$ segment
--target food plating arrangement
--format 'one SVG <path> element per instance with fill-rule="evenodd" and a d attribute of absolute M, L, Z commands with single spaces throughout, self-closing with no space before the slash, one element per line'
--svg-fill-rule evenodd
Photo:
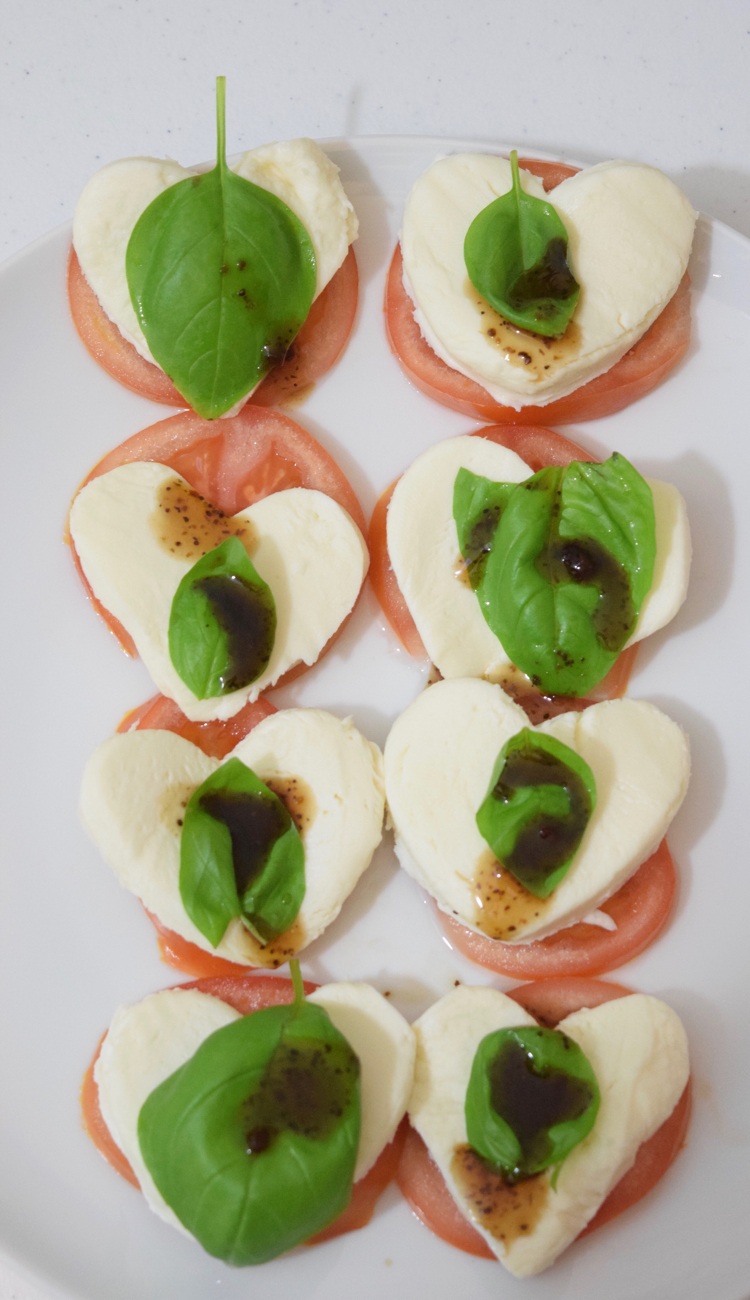
<path fill-rule="evenodd" d="M 691 545 L 687 508 L 678 488 L 631 462 L 627 437 L 597 456 L 558 430 L 636 407 L 686 356 L 691 328 L 689 262 L 697 214 L 676 184 L 652 166 L 614 161 L 586 169 L 500 152 L 449 152 L 412 181 L 390 267 L 377 285 L 394 373 L 468 421 L 462 433 L 404 447 L 400 478 L 374 484 L 378 499 L 367 523 L 353 438 L 341 465 L 301 422 L 312 386 L 345 374 L 358 313 L 357 206 L 324 148 L 307 138 L 267 145 L 226 162 L 224 78 L 217 79 L 217 165 L 206 170 L 142 157 L 106 164 L 85 187 L 76 211 L 68 267 L 69 310 L 81 342 L 111 381 L 174 411 L 107 449 L 72 496 L 65 541 L 87 597 L 127 654 L 141 658 L 155 688 L 93 752 L 82 775 L 80 814 L 89 838 L 154 926 L 161 959 L 188 980 L 119 1008 L 81 1071 L 83 1127 L 104 1157 L 160 1218 L 220 1262 L 244 1268 L 356 1231 L 365 1232 L 387 1187 L 397 1188 L 424 1226 L 453 1247 L 523 1279 L 552 1267 L 562 1252 L 651 1194 L 688 1139 L 692 1086 L 686 1032 L 668 1001 L 607 978 L 673 926 L 682 865 L 666 841 L 690 786 L 690 739 L 665 708 L 626 693 L 638 646 L 668 627 L 689 596 Z M 384 836 L 432 919 L 435 950 L 448 946 L 476 969 L 409 1022 L 384 988 L 358 979 L 320 982 L 304 970 L 309 949 L 333 926 L 362 927 L 363 887 Z M 273 695 L 324 659 L 370 597 L 388 650 L 423 667 L 422 690 L 398 713 L 382 746 L 330 708 L 289 706 Z M 668 632 L 649 651 L 669 656 Z"/>

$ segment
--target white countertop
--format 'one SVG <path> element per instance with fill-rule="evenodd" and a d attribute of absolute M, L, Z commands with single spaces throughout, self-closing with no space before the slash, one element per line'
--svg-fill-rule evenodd
<path fill-rule="evenodd" d="M 299 136 L 422 134 L 499 139 L 587 164 L 618 156 L 660 166 L 684 188 L 695 207 L 750 236 L 750 117 L 748 97 L 750 10 L 744 0 L 685 0 L 546 0 L 512 5 L 506 0 L 411 0 L 396 6 L 389 0 L 221 0 L 68 0 L 5 0 L 3 32 L 3 190 L 0 202 L 0 259 L 14 254 L 45 232 L 71 218 L 78 193 L 91 174 L 106 161 L 134 154 L 169 155 L 186 164 L 211 157 L 214 146 L 214 78 L 220 72 L 227 76 L 227 142 L 230 153 L 272 140 Z M 0 1300 L 41 1300 L 56 1293 L 22 1279 L 0 1261 Z"/>
<path fill-rule="evenodd" d="M 0 201 L 0 259 L 71 217 L 77 196 L 90 175 L 106 161 L 139 153 L 174 156 L 185 165 L 211 156 L 214 145 L 214 77 L 226 73 L 228 150 L 232 151 L 302 134 L 316 137 L 410 133 L 502 139 L 590 163 L 621 156 L 658 165 L 683 186 L 696 207 L 750 235 L 750 119 L 746 73 L 750 54 L 750 14 L 743 0 L 710 5 L 693 0 L 580 0 L 512 5 L 506 0 L 476 0 L 464 6 L 444 0 L 412 0 L 398 7 L 387 0 L 255 0 L 225 0 L 221 5 L 199 0 L 73 0 L 65 6 L 41 0 L 5 0 L 3 46 L 3 195 Z"/>

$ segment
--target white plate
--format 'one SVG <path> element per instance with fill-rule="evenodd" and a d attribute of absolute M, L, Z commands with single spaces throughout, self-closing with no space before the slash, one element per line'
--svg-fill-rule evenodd
<path fill-rule="evenodd" d="M 2 989 L 0 1245 L 10 1259 L 59 1293 L 96 1300 L 230 1300 L 267 1290 L 277 1297 L 373 1300 L 451 1299 L 461 1294 L 544 1300 L 742 1300 L 750 1286 L 748 1210 L 750 1041 L 747 916 L 750 904 L 746 841 L 749 761 L 746 699 L 748 524 L 747 378 L 750 367 L 750 243 L 721 225 L 700 221 L 691 268 L 695 293 L 695 340 L 686 361 L 655 393 L 615 417 L 570 432 L 594 451 L 622 450 L 646 473 L 675 482 L 687 497 L 696 547 L 689 601 L 675 622 L 642 650 L 630 693 L 653 700 L 689 729 L 695 754 L 692 788 L 669 837 L 682 880 L 679 910 L 666 936 L 614 978 L 666 998 L 684 1018 L 692 1046 L 697 1103 L 687 1148 L 649 1199 L 568 1252 L 542 1277 L 518 1283 L 498 1265 L 468 1257 L 431 1237 L 391 1187 L 367 1229 L 247 1272 L 220 1265 L 150 1215 L 140 1197 L 108 1168 L 80 1129 L 77 1100 L 80 1078 L 117 1004 L 176 981 L 157 959 L 153 932 L 136 900 L 121 890 L 77 824 L 79 773 L 89 753 L 152 688 L 141 665 L 126 660 L 88 605 L 61 540 L 68 499 L 91 464 L 122 439 L 169 413 L 121 389 L 87 356 L 69 321 L 63 285 L 69 228 L 56 231 L 1 268 L 0 356 L 4 370 L 5 619 L 0 652 L 4 684 L 2 795 L 4 846 L 0 939 Z M 363 298 L 357 328 L 342 362 L 294 415 L 338 458 L 368 512 L 382 489 L 434 440 L 474 428 L 471 421 L 431 403 L 408 384 L 388 350 L 380 318 L 384 276 L 407 189 L 440 150 L 479 147 L 471 142 L 375 138 L 329 145 L 362 221 L 358 253 Z M 416 885 L 398 871 L 388 843 L 330 931 L 303 956 L 308 977 L 370 979 L 411 1018 L 458 980 L 489 981 L 449 949 Z M 398 649 L 369 595 L 345 636 L 322 664 L 273 700 L 320 705 L 346 715 L 382 745 L 391 722 L 421 688 L 421 671 Z"/>

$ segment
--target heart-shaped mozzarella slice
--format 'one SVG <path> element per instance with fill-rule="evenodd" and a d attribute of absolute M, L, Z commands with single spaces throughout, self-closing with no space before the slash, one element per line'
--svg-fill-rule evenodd
<path fill-rule="evenodd" d="M 680 1021 L 672 1009 L 653 997 L 636 994 L 573 1013 L 557 1027 L 580 1046 L 594 1071 L 602 1098 L 594 1127 L 560 1165 L 554 1189 L 550 1186 L 552 1170 L 542 1175 L 525 1231 L 509 1216 L 506 1224 L 494 1217 L 498 1233 L 506 1231 L 505 1241 L 487 1230 L 481 1215 L 475 1215 L 452 1170 L 454 1152 L 468 1143 L 464 1107 L 474 1054 L 484 1036 L 499 1029 L 532 1025 L 536 1023 L 517 1003 L 494 989 L 462 986 L 431 1007 L 415 1024 L 417 1051 L 414 1088 L 409 1105 L 410 1120 L 428 1147 L 460 1209 L 511 1273 L 523 1278 L 547 1268 L 584 1228 L 611 1190 L 632 1165 L 639 1147 L 670 1115 L 688 1082 L 689 1068 L 686 1036 Z"/>
<path fill-rule="evenodd" d="M 440 908 L 476 931 L 511 944 L 538 939 L 583 919 L 617 891 L 658 846 L 685 795 L 689 777 L 689 748 L 683 730 L 648 702 L 625 699 L 603 702 L 580 712 L 566 712 L 535 729 L 566 744 L 587 762 L 596 781 L 597 802 L 579 849 L 567 873 L 547 899 L 536 899 L 504 872 L 501 897 L 495 892 L 497 861 L 476 826 L 476 814 L 487 793 L 497 755 L 508 739 L 528 724 L 524 712 L 497 686 L 478 680 L 452 680 L 431 685 L 395 722 L 385 746 L 386 797 L 396 836 L 396 852 L 403 867 L 435 898 Z"/>
<path fill-rule="evenodd" d="M 272 494 L 221 524 L 225 531 L 193 534 L 194 521 L 174 532 L 169 502 L 180 492 L 188 499 L 189 513 L 217 515 L 171 468 L 148 462 L 125 464 L 91 481 L 77 494 L 70 512 L 70 532 L 85 575 L 96 597 L 131 635 L 158 689 L 176 702 L 190 720 L 229 719 L 297 663 L 312 664 L 353 607 L 367 571 L 369 557 L 364 540 L 348 514 L 331 498 L 315 490 L 295 488 Z M 250 685 L 225 695 L 199 701 L 178 675 L 169 656 L 168 631 L 172 601 L 181 580 L 202 555 L 224 540 L 225 533 L 239 530 L 257 572 L 270 587 L 276 605 L 277 625 L 271 659 L 265 671 Z"/>
<path fill-rule="evenodd" d="M 512 187 L 509 161 L 490 154 L 459 154 L 440 159 L 418 179 L 406 203 L 401 239 L 405 286 L 415 304 L 415 317 L 426 340 L 443 361 L 483 386 L 499 403 L 515 407 L 544 404 L 569 393 L 610 368 L 637 342 L 676 291 L 687 265 L 697 215 L 680 189 L 666 175 L 648 166 L 624 162 L 605 162 L 564 180 L 548 197 L 537 177 L 521 171 L 523 190 L 554 205 L 568 232 L 568 257 L 582 292 L 572 322 L 561 341 L 545 340 L 508 326 L 473 288 L 466 269 L 463 244 L 470 225 L 479 212 Z"/>
<path fill-rule="evenodd" d="M 444 678 L 476 676 L 502 682 L 511 674 L 511 662 L 483 616 L 476 595 L 466 581 L 453 513 L 453 493 L 456 476 L 461 467 L 497 482 L 521 482 L 533 472 L 515 453 L 483 437 L 461 436 L 438 443 L 413 462 L 394 488 L 387 516 L 387 538 L 389 558 L 399 586 L 428 654 Z M 648 479 L 653 494 L 656 522 L 656 557 L 653 583 L 628 646 L 634 644 L 667 624 L 681 607 L 687 592 L 691 555 L 690 533 L 684 499 L 672 485 Z"/>
<path fill-rule="evenodd" d="M 336 915 L 369 863 L 382 835 L 384 805 L 381 753 L 352 726 L 320 710 L 292 709 L 278 712 L 263 720 L 228 756 L 238 758 L 285 801 L 298 826 L 305 851 L 305 897 L 293 927 L 263 948 L 236 918 L 231 922 L 216 950 L 186 915 L 179 892 L 180 842 L 183 813 L 192 792 L 222 764 L 182 738 L 167 731 L 137 731 L 112 736 L 92 755 L 84 772 L 80 810 L 85 827 L 120 880 L 168 928 L 200 947 L 232 962 L 276 968 L 319 936 Z"/>
<path fill-rule="evenodd" d="M 130 157 L 107 165 L 91 178 L 77 203 L 72 240 L 84 274 L 103 308 L 120 331 L 145 359 L 155 364 L 131 302 L 125 267 L 127 246 L 135 224 L 147 206 L 170 186 L 197 173 L 197 169 L 185 169 L 174 161 Z M 316 256 L 316 297 L 345 260 L 349 245 L 356 238 L 358 225 L 356 216 L 339 180 L 338 170 L 314 141 L 305 138 L 251 149 L 233 166 L 233 171 L 282 200 L 302 222 L 311 238 Z"/>
<path fill-rule="evenodd" d="M 117 1009 L 94 1069 L 101 1111 L 112 1137 L 132 1166 L 151 1210 L 185 1234 L 185 1229 L 158 1192 L 141 1156 L 137 1130 L 139 1112 L 148 1095 L 193 1055 L 209 1034 L 240 1018 L 240 1013 L 217 997 L 192 989 L 173 989 L 155 993 L 136 1005 Z M 416 1042 L 413 1030 L 401 1015 L 369 984 L 342 983 L 326 985 L 308 998 L 325 1008 L 336 1028 L 346 1037 L 360 1061 L 361 1128 L 354 1182 L 365 1176 L 384 1147 L 391 1141 L 406 1108 L 412 1085 Z"/>

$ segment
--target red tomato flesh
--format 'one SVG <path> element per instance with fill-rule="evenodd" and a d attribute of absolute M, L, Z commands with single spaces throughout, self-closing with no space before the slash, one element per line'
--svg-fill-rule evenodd
<path fill-rule="evenodd" d="M 207 422 L 190 411 L 164 419 L 131 437 L 105 456 L 86 477 L 80 487 L 121 465 L 139 461 L 155 462 L 168 465 L 212 504 L 230 516 L 276 492 L 295 487 L 315 489 L 329 496 L 347 511 L 363 534 L 367 534 L 364 515 L 352 487 L 335 462 L 310 433 L 278 411 L 248 405 L 234 418 Z M 76 568 L 95 608 L 129 656 L 137 655 L 131 636 L 95 597 L 84 575 L 70 535 L 66 532 Z M 280 687 L 307 671 L 308 665 L 299 664 L 275 684 Z M 322 658 L 339 636 L 349 620 L 345 620 L 320 653 Z"/>
<path fill-rule="evenodd" d="M 543 407 L 527 406 L 518 411 L 495 401 L 483 387 L 443 362 L 425 341 L 414 319 L 414 306 L 404 287 L 401 249 L 397 245 L 388 274 L 384 306 L 388 341 L 402 368 L 412 383 L 429 397 L 468 416 L 514 425 L 535 424 L 540 416 L 553 425 L 594 419 L 615 413 L 652 390 L 680 360 L 688 347 L 690 335 L 690 281 L 686 273 L 673 297 L 647 331 L 628 353 L 608 371 L 583 385 L 567 396 L 556 399 Z M 565 165 L 531 160 L 519 160 L 520 166 L 540 177 L 547 192 L 578 170 Z"/>
<path fill-rule="evenodd" d="M 408 1122 L 403 1120 L 392 1141 L 383 1150 L 367 1174 L 354 1184 L 349 1205 L 333 1223 L 310 1239 L 307 1244 L 316 1244 L 365 1226 L 372 1218 L 377 1201 L 387 1185 L 395 1178 L 408 1129 Z M 241 978 L 216 977 L 200 979 L 177 987 L 184 989 L 195 989 L 223 1000 L 244 1016 L 265 1007 L 292 1003 L 295 996 L 291 980 L 244 972 Z M 138 1180 L 130 1164 L 111 1136 L 100 1109 L 98 1088 L 94 1079 L 94 1067 L 106 1034 L 100 1041 L 94 1056 L 84 1076 L 80 1094 L 83 1127 L 99 1151 L 118 1173 L 140 1191 Z M 305 994 L 313 993 L 319 985 L 304 981 Z"/>
<path fill-rule="evenodd" d="M 271 370 L 248 401 L 259 406 L 271 406 L 292 398 L 325 374 L 335 362 L 345 346 L 355 317 L 358 297 L 358 274 L 354 251 L 350 248 L 345 261 L 316 300 L 283 361 Z M 163 370 L 144 359 L 124 337 L 106 314 L 84 276 L 72 245 L 68 262 L 68 295 L 72 319 L 80 338 L 94 360 L 122 385 L 157 403 L 180 407 L 188 405 Z"/>
<path fill-rule="evenodd" d="M 419 1135 L 410 1127 L 399 1167 L 397 1179 L 400 1190 L 419 1219 L 443 1240 L 471 1254 L 488 1259 L 496 1258 L 485 1241 L 459 1210 L 440 1172 Z M 685 1143 L 691 1108 L 691 1085 L 690 1080 L 672 1113 L 652 1136 L 639 1147 L 634 1164 L 609 1194 L 578 1239 L 601 1227 L 644 1197 L 665 1173 Z M 629 995 L 633 991 L 621 985 L 589 979 L 561 978 L 544 980 L 515 988 L 508 994 L 546 1027 L 553 1028 L 568 1015 L 584 1007 L 592 1008 L 613 999 Z"/>
<path fill-rule="evenodd" d="M 458 921 L 439 911 L 439 919 L 451 944 L 472 961 L 511 979 L 545 979 L 549 977 L 595 975 L 612 970 L 631 960 L 653 942 L 667 924 L 676 895 L 676 874 L 667 843 L 664 839 L 656 851 L 600 909 L 615 920 L 618 929 L 611 931 L 581 921 L 547 937 L 529 943 L 514 945 L 491 939 L 465 927 Z"/>
<path fill-rule="evenodd" d="M 391 628 L 409 653 L 417 658 L 426 659 L 427 653 L 390 563 L 387 545 L 387 511 L 397 480 L 387 488 L 376 504 L 367 534 L 371 560 L 369 575 L 376 597 Z M 548 466 L 567 466 L 573 460 L 592 462 L 595 457 L 556 431 L 537 426 L 515 426 L 493 425 L 472 432 L 470 436 L 483 437 L 515 452 L 534 473 Z M 625 693 L 637 652 L 637 644 L 622 652 L 610 671 L 587 698 L 543 696 L 532 689 L 513 696 L 525 710 L 533 726 L 564 711 L 581 710 L 602 700 L 622 697 Z"/>
<path fill-rule="evenodd" d="M 273 705 L 262 697 L 253 703 L 249 703 L 230 719 L 201 722 L 192 722 L 184 715 L 175 702 L 158 693 L 140 706 L 125 715 L 116 729 L 118 733 L 147 729 L 171 731 L 196 745 L 209 757 L 223 759 L 260 722 L 277 711 Z"/>

